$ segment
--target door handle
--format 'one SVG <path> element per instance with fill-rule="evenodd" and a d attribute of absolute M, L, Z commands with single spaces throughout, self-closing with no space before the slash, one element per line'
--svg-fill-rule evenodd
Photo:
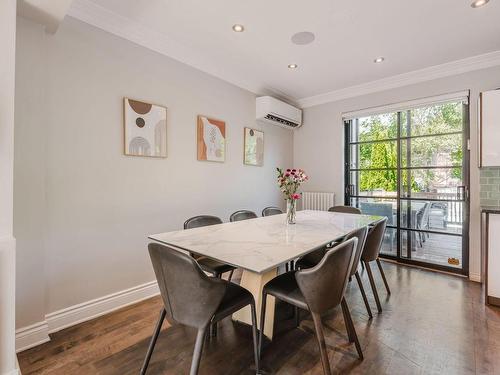
<path fill-rule="evenodd" d="M 352 184 L 348 184 L 346 187 L 346 194 L 350 196 L 354 195 L 354 185 Z"/>

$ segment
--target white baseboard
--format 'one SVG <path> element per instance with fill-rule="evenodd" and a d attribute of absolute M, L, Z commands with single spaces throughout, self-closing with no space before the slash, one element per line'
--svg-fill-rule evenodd
<path fill-rule="evenodd" d="M 31 348 L 50 340 L 49 333 L 53 333 L 63 329 L 95 318 L 104 315 L 113 311 L 155 296 L 159 294 L 159 289 L 156 281 L 152 281 L 147 283 L 76 305 L 50 313 L 45 316 L 45 321 L 37 323 L 33 325 L 16 330 L 16 350 L 17 352 Z"/>
<path fill-rule="evenodd" d="M 46 342 L 50 341 L 47 321 L 42 321 L 26 327 L 16 330 L 16 352 L 19 352 L 28 349 Z"/>
<path fill-rule="evenodd" d="M 89 301 L 50 313 L 46 315 L 46 320 L 48 324 L 49 333 L 53 333 L 65 328 L 84 322 L 108 313 L 117 309 L 130 305 L 159 294 L 159 289 L 156 281 L 147 283 L 105 296 Z"/>
<path fill-rule="evenodd" d="M 477 273 L 469 273 L 469 280 L 476 282 L 482 283 L 480 282 L 482 282 L 481 278 L 481 274 Z"/>

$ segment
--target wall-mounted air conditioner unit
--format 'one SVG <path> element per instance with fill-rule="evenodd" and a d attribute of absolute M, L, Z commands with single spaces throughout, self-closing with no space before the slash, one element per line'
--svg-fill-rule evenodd
<path fill-rule="evenodd" d="M 256 120 L 276 125 L 289 129 L 294 129 L 300 127 L 302 124 L 302 110 L 279 100 L 269 96 L 263 96 L 256 99 Z"/>

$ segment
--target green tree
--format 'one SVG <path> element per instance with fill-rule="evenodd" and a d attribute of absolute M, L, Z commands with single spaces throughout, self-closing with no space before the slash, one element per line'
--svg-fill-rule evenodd
<path fill-rule="evenodd" d="M 462 171 L 460 167 L 462 163 L 462 134 L 436 135 L 462 131 L 462 108 L 459 102 L 427 107 L 401 113 L 401 137 L 437 134 L 429 137 L 414 138 L 407 142 L 403 137 L 401 143 L 401 151 L 402 167 L 407 166 L 407 147 L 411 147 L 411 166 L 427 166 L 431 165 L 448 166 L 455 166 L 459 168 L 450 168 L 448 173 L 436 173 L 432 170 L 422 170 L 408 173 L 404 169 L 402 173 L 403 185 L 407 185 L 407 176 L 411 175 L 411 191 L 423 191 L 433 184 L 439 183 L 439 179 L 461 179 Z M 382 114 L 359 119 L 358 138 L 360 142 L 386 140 L 382 142 L 368 143 L 362 143 L 357 146 L 359 168 L 367 168 L 376 170 L 360 172 L 359 187 L 361 191 L 370 191 L 381 189 L 391 192 L 397 191 L 397 178 L 396 171 L 398 154 L 396 141 L 386 141 L 396 138 L 398 122 L 396 114 Z M 408 129 L 406 124 L 409 117 L 410 123 Z"/>

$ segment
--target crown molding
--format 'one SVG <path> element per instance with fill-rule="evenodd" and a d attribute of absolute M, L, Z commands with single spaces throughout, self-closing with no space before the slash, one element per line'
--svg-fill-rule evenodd
<path fill-rule="evenodd" d="M 252 93 L 260 93 L 264 89 L 264 85 L 257 85 L 245 79 L 244 76 L 235 71 L 228 70 L 227 67 L 223 67 L 215 61 L 210 61 L 197 50 L 179 42 L 138 22 L 118 14 L 96 4 L 88 0 L 74 0 L 67 15 L 78 20 L 156 52 L 208 74 Z M 272 91 L 276 90 L 268 89 Z"/>
<path fill-rule="evenodd" d="M 47 33 L 54 34 L 57 30 L 61 22 L 62 22 L 70 7 L 72 0 L 45 1 L 35 0 L 19 0 L 17 3 L 17 11 L 18 15 L 38 23 L 44 26 Z"/>
<path fill-rule="evenodd" d="M 446 77 L 496 66 L 500 66 L 500 50 L 475 56 L 405 73 L 362 84 L 336 90 L 322 94 L 296 100 L 300 107 L 304 108 L 364 95 L 374 93 L 405 86 Z"/>

